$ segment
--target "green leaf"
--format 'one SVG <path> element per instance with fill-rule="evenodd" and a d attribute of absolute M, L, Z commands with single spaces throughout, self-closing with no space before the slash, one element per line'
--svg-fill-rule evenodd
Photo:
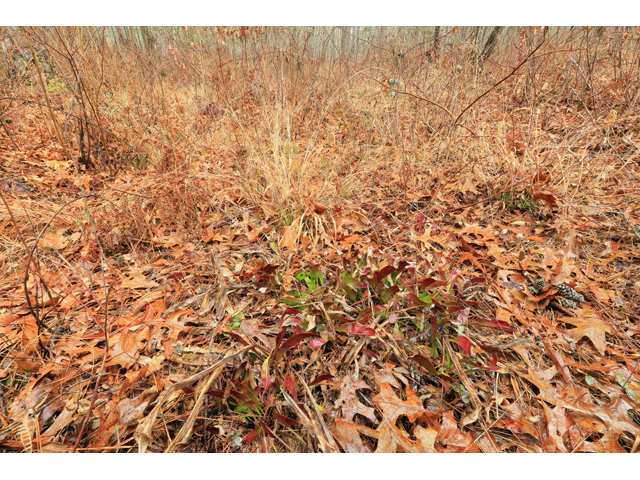
<path fill-rule="evenodd" d="M 618 383 L 621 387 L 624 387 L 627 383 L 627 379 L 621 374 L 615 374 L 615 377 Z"/>
<path fill-rule="evenodd" d="M 589 385 L 591 386 L 596 384 L 597 382 L 595 378 L 589 375 L 586 375 L 585 378 L 585 382 Z"/>
<path fill-rule="evenodd" d="M 628 396 L 635 402 L 637 402 L 638 401 L 638 397 L 636 393 L 632 390 L 628 388 L 625 388 L 624 390 L 627 395 Z"/>

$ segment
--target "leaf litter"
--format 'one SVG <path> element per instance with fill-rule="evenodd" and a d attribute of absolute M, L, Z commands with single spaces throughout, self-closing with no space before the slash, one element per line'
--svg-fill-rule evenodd
<path fill-rule="evenodd" d="M 398 142 L 378 142 L 366 159 L 324 123 L 298 123 L 301 151 L 320 131 L 325 159 L 353 158 L 353 162 L 337 162 L 324 178 L 314 176 L 302 156 L 251 159 L 257 178 L 238 161 L 248 155 L 228 145 L 170 167 L 183 153 L 166 149 L 162 168 L 128 169 L 111 176 L 95 166 L 76 171 L 47 125 L 48 113 L 25 104 L 11 106 L 11 116 L 30 114 L 0 133 L 2 272 L 0 288 L 0 446 L 4 451 L 430 452 L 636 452 L 640 443 L 638 285 L 638 150 L 624 160 L 596 146 L 603 136 L 621 152 L 625 137 L 588 128 L 574 107 L 555 105 L 567 121 L 561 124 L 551 117 L 546 131 L 528 145 L 509 138 L 513 148 L 505 153 L 503 138 L 459 138 L 459 146 L 448 152 L 460 163 L 449 171 L 436 169 L 441 148 L 420 137 L 427 161 L 407 161 Z M 346 113 L 338 101 L 326 108 L 326 122 L 339 124 L 353 142 L 364 144 L 381 132 Z M 590 172 L 579 171 L 554 145 L 553 135 L 577 135 L 593 163 Z M 559 287 L 582 293 L 586 302 L 568 309 L 557 302 Z M 499 103 L 510 96 L 500 89 L 484 107 L 501 122 Z M 256 124 L 261 106 L 249 103 L 236 121 Z M 407 100 L 396 113 L 401 123 L 409 126 L 415 105 Z M 482 166 L 482 147 L 500 160 Z M 541 278 L 546 288 L 533 296 L 528 287 Z M 529 118 L 511 118 L 512 128 L 525 129 Z"/>

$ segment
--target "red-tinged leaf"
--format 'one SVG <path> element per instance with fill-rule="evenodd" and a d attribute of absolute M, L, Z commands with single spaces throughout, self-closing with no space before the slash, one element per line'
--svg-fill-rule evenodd
<path fill-rule="evenodd" d="M 207 392 L 207 395 L 212 396 L 210 397 L 223 398 L 224 396 L 224 390 L 213 390 Z"/>
<path fill-rule="evenodd" d="M 498 328 L 503 329 L 508 332 L 513 332 L 514 330 L 510 327 L 508 323 L 496 319 L 488 321 L 490 320 L 476 318 L 468 320 L 472 323 L 483 326 L 494 328 Z"/>
<path fill-rule="evenodd" d="M 181 389 L 185 394 L 189 395 L 193 394 L 194 390 L 194 389 L 189 387 L 185 387 Z"/>
<path fill-rule="evenodd" d="M 433 279 L 432 278 L 428 278 L 426 279 L 421 281 L 420 284 L 425 288 L 433 288 L 446 285 L 446 283 L 442 281 Z"/>
<path fill-rule="evenodd" d="M 448 279 L 451 284 L 453 284 L 454 283 L 456 278 L 461 274 L 460 270 L 456 268 L 453 268 L 450 275 L 449 279 Z"/>
<path fill-rule="evenodd" d="M 415 306 L 424 306 L 428 305 L 427 303 L 422 301 L 417 295 L 413 293 L 410 293 L 405 296 L 405 299 Z"/>
<path fill-rule="evenodd" d="M 299 423 L 298 422 L 288 417 L 281 415 L 277 412 L 273 412 L 274 417 L 281 423 L 285 425 L 295 426 Z"/>
<path fill-rule="evenodd" d="M 304 405 L 299 405 L 300 410 L 304 413 L 305 416 L 309 419 L 311 418 L 309 413 Z"/>
<path fill-rule="evenodd" d="M 378 356 L 373 352 L 370 350 L 366 349 L 362 349 L 362 352 L 367 354 L 376 360 L 378 360 Z"/>
<path fill-rule="evenodd" d="M 272 438 L 276 438 L 275 434 L 273 433 L 265 423 L 264 421 L 260 420 L 259 423 L 263 430 Z"/>
<path fill-rule="evenodd" d="M 390 274 L 395 272 L 396 268 L 390 265 L 387 265 L 382 269 L 378 272 L 377 272 L 381 280 L 385 278 Z"/>
<path fill-rule="evenodd" d="M 467 338 L 463 336 L 459 336 L 455 341 L 455 343 L 462 347 L 465 352 L 469 355 L 471 354 L 471 350 L 472 342 Z"/>
<path fill-rule="evenodd" d="M 263 363 L 261 371 L 261 380 L 263 389 L 265 392 L 268 390 L 272 383 L 270 379 L 268 368 L 269 364 L 270 357 L 271 356 L 267 357 Z"/>
<path fill-rule="evenodd" d="M 346 323 L 352 323 L 356 320 L 335 314 L 329 314 L 330 318 L 335 322 Z M 96 338 L 100 338 L 100 336 L 96 336 Z"/>
<path fill-rule="evenodd" d="M 253 399 L 249 399 L 249 397 L 243 393 L 239 391 L 231 389 L 229 395 L 240 403 L 243 402 L 253 402 Z"/>
<path fill-rule="evenodd" d="M 432 375 L 437 377 L 440 376 L 431 361 L 422 355 L 416 354 L 408 359 L 416 362 L 423 367 Z"/>
<path fill-rule="evenodd" d="M 471 278 L 470 281 L 472 283 L 485 283 L 486 281 L 487 280 L 483 277 L 474 277 L 476 278 Z"/>
<path fill-rule="evenodd" d="M 313 386 L 320 383 L 334 378 L 333 375 L 328 374 L 324 374 L 317 377 L 311 382 L 310 381 L 309 386 Z"/>
<path fill-rule="evenodd" d="M 261 272 L 263 272 L 268 275 L 270 275 L 274 272 L 279 268 L 279 265 L 274 265 L 268 264 L 263 267 L 262 266 Z"/>
<path fill-rule="evenodd" d="M 280 322 L 280 327 L 281 327 L 284 321 L 286 315 L 295 315 L 300 314 L 303 312 L 302 311 L 289 307 L 287 307 L 281 317 Z"/>
<path fill-rule="evenodd" d="M 238 334 L 230 332 L 228 332 L 228 335 L 237 341 L 247 346 L 250 345 L 248 341 Z"/>
<path fill-rule="evenodd" d="M 336 327 L 335 330 L 352 334 L 356 335 L 371 336 L 375 336 L 375 330 L 369 327 L 361 325 L 357 323 L 353 323 L 347 325 Z"/>
<path fill-rule="evenodd" d="M 242 444 L 245 445 L 254 440 L 260 432 L 262 427 L 258 426 L 248 434 L 242 439 Z"/>
<path fill-rule="evenodd" d="M 497 352 L 494 352 L 493 358 L 489 368 L 492 369 L 496 369 L 497 371 L 497 362 L 498 358 L 497 356 Z"/>
<path fill-rule="evenodd" d="M 357 322 L 364 325 L 365 324 L 369 323 L 372 317 L 371 313 L 369 313 L 370 309 L 365 309 L 367 310 L 362 310 L 358 316 L 356 318 L 356 322 Z M 348 322 L 351 323 L 353 322 Z"/>
<path fill-rule="evenodd" d="M 205 430 L 213 434 L 218 434 L 220 433 L 220 429 L 217 427 L 206 425 L 205 428 Z"/>
<path fill-rule="evenodd" d="M 275 349 L 277 352 L 286 332 L 286 328 L 282 328 L 278 335 L 277 336 L 275 342 Z"/>
<path fill-rule="evenodd" d="M 314 338 L 310 340 L 310 344 L 313 350 L 321 347 L 322 346 L 327 343 L 327 340 L 325 340 L 318 338 Z"/>
<path fill-rule="evenodd" d="M 288 375 L 285 379 L 285 387 L 291 395 L 296 402 L 298 401 L 297 398 L 297 394 L 296 387 L 294 381 L 291 376 L 292 375 Z"/>
<path fill-rule="evenodd" d="M 171 274 L 166 278 L 171 279 L 180 279 L 184 277 L 184 273 L 180 272 L 179 272 Z"/>
<path fill-rule="evenodd" d="M 303 333 L 299 333 L 294 335 L 285 341 L 280 348 L 275 358 L 279 358 L 287 350 L 292 347 L 296 345 L 305 338 L 310 337 L 316 334 L 313 332 L 305 332 Z"/>
<path fill-rule="evenodd" d="M 397 322 L 397 315 L 394 313 L 393 313 L 389 316 L 388 323 L 393 324 Z"/>

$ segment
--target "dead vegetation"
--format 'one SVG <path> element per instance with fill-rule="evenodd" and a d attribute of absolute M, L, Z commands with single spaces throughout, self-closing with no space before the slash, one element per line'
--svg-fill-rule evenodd
<path fill-rule="evenodd" d="M 420 452 L 630 452 L 640 446 L 639 286 L 639 32 L 620 28 L 444 28 L 284 28 L 118 28 L 47 28 L 3 31 L 6 62 L 0 74 L 0 234 L 0 447 L 5 451 Z M 570 288 L 585 298 L 567 308 L 560 293 Z M 543 278 L 544 289 L 529 288 Z"/>

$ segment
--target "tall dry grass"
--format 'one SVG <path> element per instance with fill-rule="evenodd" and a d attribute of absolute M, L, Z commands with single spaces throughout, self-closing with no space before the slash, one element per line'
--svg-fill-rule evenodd
<path fill-rule="evenodd" d="M 57 28 L 4 29 L 6 57 L 31 42 L 40 49 L 46 49 L 54 70 L 47 75 L 47 87 L 68 145 L 86 169 L 103 172 L 111 178 L 141 174 L 169 188 L 182 183 L 183 197 L 170 200 L 193 202 L 204 193 L 213 204 L 231 194 L 261 208 L 265 214 L 298 215 L 307 208 L 310 197 L 323 204 L 346 206 L 359 199 L 380 195 L 384 183 L 399 196 L 410 189 L 437 190 L 441 198 L 463 203 L 507 189 L 534 190 L 533 178 L 546 178 L 545 188 L 573 205 L 586 205 L 608 185 L 618 185 L 625 193 L 637 188 L 637 176 L 628 166 L 638 159 L 639 37 L 637 30 L 618 28 L 553 28 L 548 30 L 526 27 L 505 28 L 492 55 L 481 65 L 477 59 L 491 28 L 442 28 L 436 52 L 432 28 L 187 28 L 121 29 Z M 44 98 L 29 65 L 19 79 L 4 69 L 2 115 L 18 124 L 24 109 L 43 109 Z M 195 228 L 198 208 L 188 204 L 175 218 L 183 218 L 183 228 Z M 42 122 L 43 136 L 54 133 L 49 123 Z M 206 187 L 221 182 L 223 189 Z"/>

